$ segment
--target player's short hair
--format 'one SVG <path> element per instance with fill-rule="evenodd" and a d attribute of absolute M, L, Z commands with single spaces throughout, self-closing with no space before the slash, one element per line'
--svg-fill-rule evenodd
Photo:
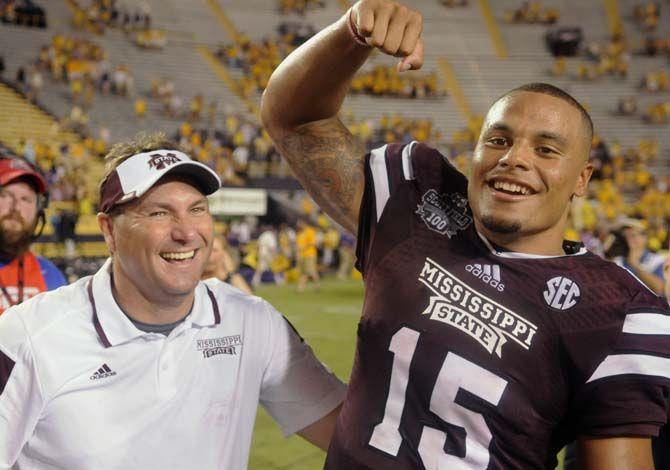
<path fill-rule="evenodd" d="M 563 90 L 551 84 L 539 82 L 534 82 L 532 83 L 528 83 L 509 91 L 499 98 L 496 102 L 505 97 L 518 92 L 528 92 L 546 94 L 560 99 L 568 103 L 579 111 L 583 119 L 589 140 L 590 141 L 594 134 L 594 127 L 593 122 L 587 110 L 572 96 Z"/>
<path fill-rule="evenodd" d="M 170 150 L 178 150 L 186 153 L 177 143 L 171 140 L 162 132 L 146 133 L 138 133 L 134 138 L 122 142 L 116 143 L 104 157 L 105 163 L 105 171 L 98 188 L 100 192 L 104 184 L 115 169 L 122 163 L 129 158 L 137 154 L 161 149 Z"/>

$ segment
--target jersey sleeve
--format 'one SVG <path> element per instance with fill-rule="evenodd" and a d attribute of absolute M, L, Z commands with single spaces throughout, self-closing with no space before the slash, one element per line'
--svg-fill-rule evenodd
<path fill-rule="evenodd" d="M 311 349 L 288 321 L 268 304 L 264 303 L 270 316 L 270 342 L 268 350 L 268 361 L 263 377 L 260 398 L 261 403 L 280 426 L 285 437 L 303 429 L 326 415 L 343 402 L 346 386 L 316 358 Z"/>
<path fill-rule="evenodd" d="M 11 468 L 14 464 L 27 440 L 32 434 L 42 410 L 43 399 L 29 340 L 17 309 L 13 308 L 0 315 L 0 469 Z"/>
<path fill-rule="evenodd" d="M 576 435 L 603 437 L 634 436 L 656 436 L 668 420 L 668 396 L 670 392 L 670 313 L 666 302 L 641 288 L 626 307 L 623 319 L 582 333 L 574 333 L 564 338 L 570 352 L 571 359 L 578 365 L 577 370 L 580 376 L 570 413 L 574 420 Z"/>
<path fill-rule="evenodd" d="M 59 287 L 66 285 L 67 281 L 61 271 L 50 261 L 42 257 L 38 257 L 40 268 L 48 290 L 53 290 Z"/>
<path fill-rule="evenodd" d="M 372 150 L 365 156 L 365 187 L 359 213 L 358 238 L 356 251 L 357 257 L 356 267 L 359 271 L 364 272 L 372 239 L 374 235 L 377 224 L 381 218 L 388 201 L 402 183 L 413 179 L 412 154 L 416 146 L 422 145 L 415 141 L 408 144 L 388 144 Z"/>

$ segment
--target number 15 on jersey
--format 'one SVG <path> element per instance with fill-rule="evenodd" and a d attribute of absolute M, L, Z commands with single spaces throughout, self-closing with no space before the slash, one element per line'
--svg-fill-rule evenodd
<path fill-rule="evenodd" d="M 497 407 L 507 386 L 507 381 L 450 351 L 443 362 L 431 395 L 430 410 L 447 423 L 463 428 L 466 434 L 465 443 L 465 456 L 461 457 L 445 453 L 444 448 L 447 437 L 445 432 L 426 425 L 422 429 L 418 449 L 422 462 L 427 470 L 462 469 L 486 469 L 489 463 L 489 446 L 492 436 L 483 416 L 456 403 L 456 395 L 461 388 Z M 368 444 L 392 456 L 397 456 L 402 442 L 400 429 L 402 416 L 405 405 L 407 387 L 411 379 L 409 375 L 410 367 L 421 333 L 407 327 L 403 327 L 393 335 L 389 349 L 394 354 L 388 396 L 382 422 L 375 426 Z"/>

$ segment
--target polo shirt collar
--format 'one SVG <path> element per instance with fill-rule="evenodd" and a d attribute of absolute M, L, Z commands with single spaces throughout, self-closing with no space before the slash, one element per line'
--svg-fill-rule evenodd
<path fill-rule="evenodd" d="M 94 326 L 101 342 L 106 347 L 115 346 L 148 334 L 136 328 L 119 306 L 113 296 L 110 273 L 112 265 L 110 257 L 87 284 L 87 291 L 92 310 Z M 216 325 L 220 323 L 220 314 L 218 304 L 213 293 L 203 282 L 199 282 L 195 289 L 194 303 L 190 313 L 184 320 L 185 326 L 197 325 L 203 327 Z"/>

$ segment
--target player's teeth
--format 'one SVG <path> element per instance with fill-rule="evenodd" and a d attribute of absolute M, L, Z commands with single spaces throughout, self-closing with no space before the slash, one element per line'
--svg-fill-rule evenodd
<path fill-rule="evenodd" d="M 501 189 L 509 192 L 518 193 L 525 195 L 529 194 L 529 190 L 526 188 L 516 184 L 498 181 L 496 181 L 493 185 L 495 189 Z"/>
<path fill-rule="evenodd" d="M 176 252 L 170 253 L 162 253 L 161 256 L 166 259 L 173 260 L 180 260 L 189 259 L 193 257 L 195 253 L 195 250 L 192 250 L 192 251 L 180 253 Z"/>

